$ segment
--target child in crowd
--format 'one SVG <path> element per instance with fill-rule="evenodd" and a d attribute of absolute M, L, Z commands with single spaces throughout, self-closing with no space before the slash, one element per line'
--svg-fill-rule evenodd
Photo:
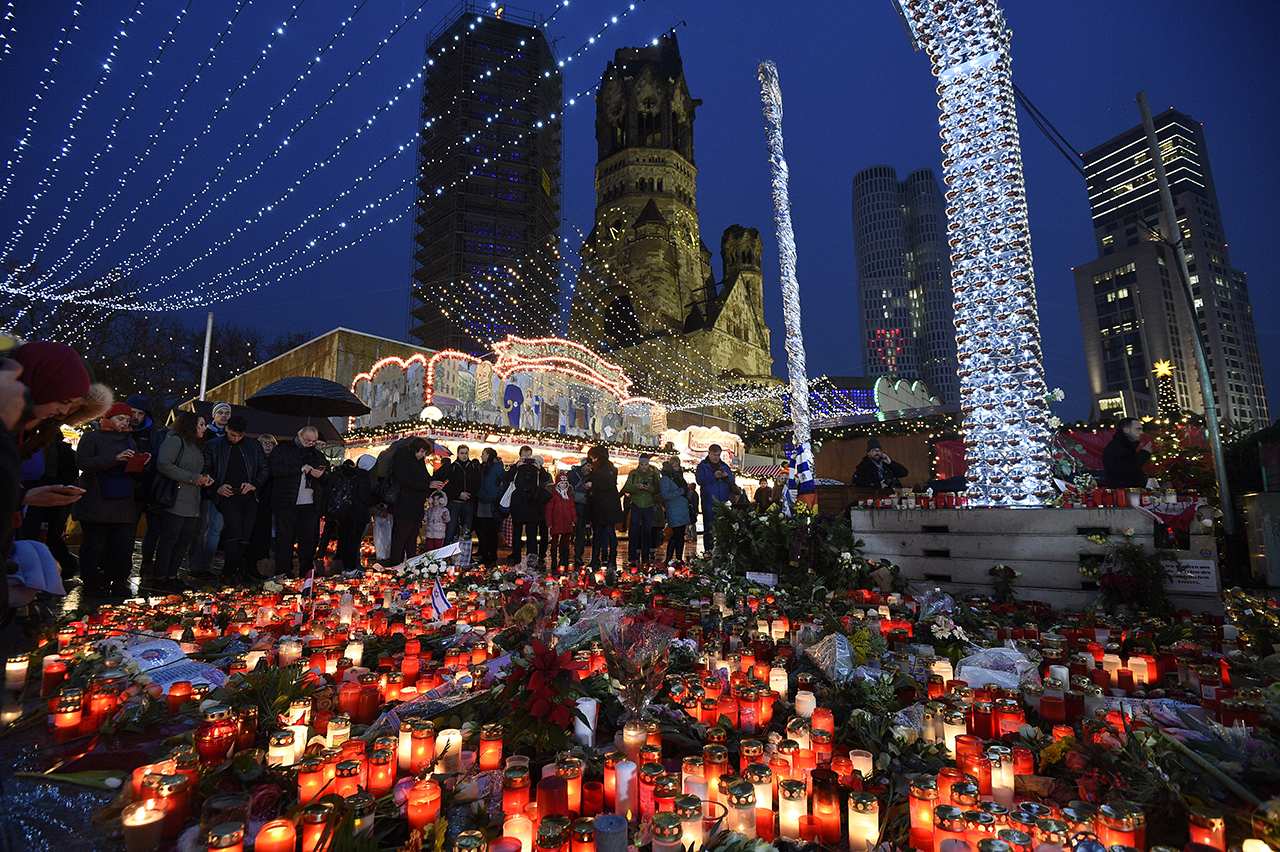
<path fill-rule="evenodd" d="M 431 493 L 424 519 L 424 544 L 425 550 L 432 550 L 443 546 L 449 521 L 450 515 L 447 505 L 447 497 L 442 490 L 436 490 Z"/>

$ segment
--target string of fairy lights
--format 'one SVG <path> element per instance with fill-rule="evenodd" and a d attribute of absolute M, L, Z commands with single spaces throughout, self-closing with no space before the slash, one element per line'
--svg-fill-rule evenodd
<path fill-rule="evenodd" d="M 28 286 L 14 289 L 7 286 L 4 291 L 24 296 L 42 295 L 50 289 L 41 286 L 73 257 L 76 247 L 91 235 L 98 224 L 124 191 L 130 179 L 144 163 L 148 162 L 152 153 L 163 137 L 167 129 L 185 104 L 190 92 L 211 64 L 218 51 L 230 36 L 235 24 L 250 0 L 237 0 L 236 6 L 213 42 L 198 62 L 194 71 L 182 85 L 165 109 L 158 126 L 148 135 L 144 149 L 134 157 L 133 162 L 119 174 L 114 188 L 94 211 L 86 225 L 47 272 Z M 9 273 L 6 277 L 6 284 L 15 277 Z M 81 5 L 82 0 L 77 0 L 77 6 Z"/>
<path fill-rule="evenodd" d="M 282 274 L 270 282 L 257 280 L 254 276 L 249 276 L 220 291 L 211 289 L 208 281 L 204 282 L 200 291 L 194 298 L 184 295 L 142 303 L 127 303 L 119 296 L 103 300 L 85 298 L 91 294 L 91 287 L 68 293 L 46 293 L 41 297 L 57 300 L 83 302 L 109 308 L 152 311 L 157 310 L 180 310 L 237 297 L 293 276 L 305 270 L 299 269 Z M 289 195 L 303 179 L 321 168 L 335 157 L 345 141 L 330 152 L 330 156 L 310 168 L 274 202 L 260 209 L 259 214 L 248 223 L 237 227 L 229 236 L 213 243 L 185 266 L 166 276 L 158 283 L 163 283 L 188 270 L 197 263 L 224 246 L 239 233 L 243 233 L 251 225 L 255 224 L 281 200 Z M 297 233 L 307 224 L 334 207 L 344 197 L 348 195 L 381 166 L 410 147 L 412 139 L 398 145 L 395 149 L 374 164 L 346 190 L 319 211 L 311 211 L 303 220 L 288 231 L 287 236 Z M 438 195 L 469 179 L 491 163 L 491 158 L 485 158 L 455 180 L 436 189 Z M 283 238 L 259 250 L 233 268 L 238 269 L 261 257 L 284 242 Z M 517 145 L 533 133 L 522 131 L 499 145 L 498 150 Z M 599 85 L 590 87 L 572 95 L 566 103 L 572 107 L 580 100 L 593 93 Z M 331 229 L 323 236 L 309 239 L 304 249 L 311 249 L 336 231 Z M 471 137 L 465 136 L 440 154 L 439 159 L 469 141 Z M 557 120 L 561 118 L 559 113 L 553 112 L 531 124 L 535 127 L 541 127 L 545 120 Z M 399 192 L 393 190 L 370 204 L 376 208 Z M 397 190 L 411 187 L 416 181 L 411 177 L 405 177 Z M 382 227 L 401 220 L 404 216 L 395 216 L 383 221 Z M 486 118 L 490 123 L 498 118 L 503 110 L 499 110 Z M 405 89 L 411 89 L 417 78 L 406 84 Z M 368 231 L 365 236 L 373 236 L 380 228 Z M 368 205 L 357 212 L 363 214 L 369 212 Z M 304 269 L 314 268 L 315 263 L 307 262 Z M 346 229 L 345 219 L 337 228 Z M 631 2 L 627 9 L 634 9 L 636 4 Z M 218 273 L 217 280 L 227 276 L 222 273 Z M 430 165 L 432 161 L 425 161 L 423 167 Z M 120 280 L 123 276 L 116 276 L 111 280 Z M 580 55 L 585 47 L 574 52 Z M 396 100 L 403 94 L 403 90 L 396 95 Z M 277 268 L 280 264 L 274 263 L 272 269 Z M 300 250 L 295 250 L 293 256 L 297 256 Z M 385 111 L 386 104 L 379 111 Z M 350 242 L 343 245 L 349 248 Z"/>
<path fill-rule="evenodd" d="M 43 68 L 35 90 L 33 100 L 24 117 L 23 129 L 15 145 L 13 153 L 6 159 L 4 180 L 0 182 L 0 201 L 6 197 L 12 185 L 16 171 L 24 158 L 32 136 L 37 126 L 40 106 L 47 100 L 54 83 L 56 71 L 62 66 L 61 58 L 65 49 L 71 45 L 74 33 L 79 31 L 79 19 L 85 0 L 74 0 L 71 10 L 71 20 L 61 27 L 48 61 Z"/>
<path fill-rule="evenodd" d="M 246 226 L 241 227 L 230 236 L 216 242 L 186 265 L 164 277 L 159 283 L 164 283 L 172 279 L 182 272 L 187 271 L 196 263 L 212 254 L 218 249 L 226 245 L 239 232 L 243 232 Z M 180 309 L 191 306 L 189 302 L 171 300 L 166 303 L 146 303 L 127 306 L 135 309 L 145 310 L 168 309 Z M 596 31 L 598 35 L 620 20 L 636 8 L 636 3 L 631 3 L 617 15 L 610 16 Z M 597 36 L 592 36 L 577 50 L 570 57 L 580 55 L 595 43 Z M 103 307 L 123 307 L 127 305 L 120 298 L 116 297 L 106 302 Z M 228 291 L 219 294 L 218 300 L 235 297 L 243 294 L 243 289 L 239 291 Z M 251 260 L 261 256 L 268 251 L 282 244 L 283 240 L 276 240 L 267 249 L 259 250 Z M 75 291 L 73 295 L 78 300 L 84 300 L 85 296 L 92 292 L 93 288 Z M 501 113 L 513 106 L 510 104 L 488 117 L 489 124 L 500 117 Z M 574 104 L 578 98 L 591 93 L 594 89 L 588 89 L 571 97 L 569 101 L 570 105 Z M 471 176 L 482 167 L 488 164 L 487 160 L 483 163 L 479 164 L 460 179 L 465 179 Z M 367 171 L 366 176 L 385 163 L 389 158 L 385 157 Z M 325 210 L 330 209 L 349 192 L 343 191 L 330 205 L 326 205 Z M 524 138 L 525 134 L 520 134 L 517 138 L 508 140 L 508 144 L 517 144 Z M 106 284 L 123 278 L 122 274 L 116 274 L 108 278 Z M 397 147 L 391 154 L 399 154 L 410 145 L 406 144 Z M 207 301 L 209 292 L 206 281 L 206 286 L 202 287 L 201 293 Z M 291 233 L 296 233 L 307 222 L 303 222 L 291 229 Z M 464 137 L 462 142 L 455 143 L 450 150 L 469 141 L 469 137 Z M 300 179 L 281 197 L 285 197 L 300 183 Z M 314 247 L 318 240 L 314 238 L 308 241 L 308 248 Z M 306 221 L 314 220 L 318 215 L 314 211 L 307 217 Z M 52 296 L 52 298 L 70 300 L 66 295 Z M 239 269 L 245 266 L 246 262 L 242 261 L 233 268 Z M 556 113 L 552 113 L 546 119 L 554 119 L 559 117 Z M 413 180 L 407 177 L 403 183 L 408 186 Z M 482 72 L 482 76 L 476 78 L 477 83 L 489 72 Z M 451 184 L 438 190 L 442 192 L 458 182 Z M 380 203 L 392 194 L 389 194 L 375 204 Z M 264 208 L 260 213 L 265 214 L 268 210 Z M 392 221 L 398 221 L 400 217 L 394 217 Z M 306 174 L 314 173 L 314 168 Z M 307 268 L 311 268 L 312 264 L 307 264 Z M 352 139 L 358 134 L 351 134 Z M 238 282 L 242 287 L 245 282 Z M 359 178 L 353 188 L 360 182 Z M 412 88 L 412 80 L 408 87 Z M 368 212 L 363 209 L 359 212 Z M 273 207 L 274 203 L 267 206 Z M 536 126 L 542 126 L 539 122 Z"/>
<path fill-rule="evenodd" d="M 123 219 L 113 235 L 90 254 L 75 275 L 79 275 L 101 256 L 102 252 L 114 246 L 131 225 L 137 222 L 140 213 L 151 205 L 165 190 L 190 153 L 207 137 L 217 123 L 220 116 L 229 108 L 236 97 L 256 76 L 266 62 L 272 50 L 282 37 L 289 23 L 294 21 L 306 0 L 297 0 L 292 5 L 284 22 L 272 30 L 265 47 L 258 52 L 248 70 L 240 76 L 218 103 L 200 131 L 180 148 L 163 171 L 156 179 L 152 190 L 136 203 Z M 168 227 L 167 223 L 159 229 L 153 229 L 152 243 Z"/>
<path fill-rule="evenodd" d="M 36 189 L 28 203 L 23 214 L 0 250 L 0 256 L 8 257 L 33 220 L 42 200 L 56 181 L 63 161 L 68 157 L 75 145 L 77 128 L 95 99 L 112 73 L 121 42 L 128 34 L 128 30 L 141 14 L 146 0 L 135 0 L 133 6 L 122 18 L 115 28 L 107 55 L 101 63 L 100 73 L 91 87 L 81 98 L 67 125 L 65 133 L 43 173 L 36 183 Z"/>
<path fill-rule="evenodd" d="M 4 14 L 0 18 L 0 65 L 12 53 L 14 41 L 17 33 L 16 16 L 16 0 L 6 0 L 4 7 Z"/>
<path fill-rule="evenodd" d="M 300 131 L 336 101 L 382 52 L 394 37 L 416 18 L 429 0 L 422 0 L 413 10 L 394 25 L 369 53 L 304 116 L 289 128 L 280 142 L 247 173 L 234 180 L 231 188 L 219 195 L 207 211 L 194 221 L 187 215 L 191 208 L 206 195 L 214 183 L 249 145 L 245 140 L 255 140 L 260 137 L 278 109 L 287 101 L 289 96 L 320 63 L 325 53 L 336 44 L 341 34 L 354 18 L 356 10 L 341 23 L 338 31 L 312 59 L 287 94 L 274 104 L 249 132 L 243 135 L 232 150 L 215 169 L 214 175 L 180 211 L 162 224 L 144 248 L 132 253 L 114 267 L 102 281 L 108 284 L 120 279 L 135 269 L 134 261 L 154 245 L 159 236 L 181 221 L 188 223 L 182 232 L 165 244 L 160 251 L 169 248 L 200 225 L 241 188 L 250 185 L 272 161 L 278 158 Z M 84 274 L 96 259 L 95 254 L 68 277 L 73 281 Z M 241 234 L 257 220 L 240 225 Z M 124 224 L 129 224 L 137 218 L 131 214 Z M 290 192 L 307 176 L 303 176 L 290 188 Z M 147 263 L 159 256 L 158 251 Z M 400 93 L 393 99 L 398 102 Z"/>
<path fill-rule="evenodd" d="M 132 88 L 126 102 L 122 105 L 106 131 L 102 143 L 96 146 L 80 185 L 66 199 L 53 225 L 45 231 L 37 241 L 31 255 L 30 263 L 33 268 L 38 268 L 39 259 L 53 238 L 59 233 L 69 218 L 71 211 L 77 207 L 100 168 L 104 155 L 114 149 L 121 127 L 135 112 L 139 98 L 148 91 L 162 60 L 174 42 L 181 25 L 190 11 L 195 0 L 186 0 L 153 56 L 148 59 L 141 72 L 138 83 Z"/>
<path fill-rule="evenodd" d="M 237 227 L 225 237 L 212 243 L 184 267 L 164 276 L 152 285 L 130 292 L 127 296 L 136 296 L 170 280 L 189 270 L 196 264 L 215 253 L 255 225 L 282 203 L 308 178 L 331 163 L 344 152 L 348 144 L 356 139 L 399 102 L 405 93 L 414 89 L 423 76 L 419 73 L 412 78 L 385 103 L 378 106 L 372 114 L 339 141 L 325 157 L 310 166 L 288 187 L 272 201 L 260 208 L 253 218 Z M 413 148 L 412 144 L 418 137 L 416 131 L 408 140 L 399 144 L 387 155 L 375 162 L 351 188 L 367 178 L 393 158 Z M 484 117 L 486 125 L 491 125 L 536 92 L 536 82 L 527 92 Z M 474 134 L 468 134 L 455 141 L 436 156 L 421 163 L 419 169 L 419 175 L 430 166 L 441 161 L 449 154 L 472 141 Z M 232 193 L 226 193 L 202 216 L 188 224 L 178 236 L 166 244 L 166 248 L 199 226 Z M 270 160 L 274 159 L 287 145 L 288 139 L 266 157 L 247 175 L 236 182 L 237 187 L 256 177 Z M 486 159 L 460 178 L 435 190 L 439 195 L 472 176 L 491 160 Z M 604 32 L 610 21 L 617 22 L 636 8 L 634 1 L 619 15 L 612 15 L 596 32 Z M 530 134 L 522 132 L 498 145 L 497 150 L 516 146 Z M 533 121 L 533 127 L 541 129 L 547 121 L 557 121 L 561 116 L 555 111 Z M 482 81 L 492 75 L 494 68 L 481 70 L 471 84 L 474 93 Z M 571 95 L 567 102 L 569 107 L 576 105 L 577 100 L 593 93 L 595 86 Z M 581 54 L 595 44 L 594 36 L 569 55 L 570 59 Z M 290 231 L 295 233 L 318 216 L 313 212 Z M 130 264 L 125 260 L 124 269 L 113 272 L 116 281 L 129 271 Z M 245 290 L 226 294 L 219 301 L 244 295 Z M 430 127 L 444 115 L 427 118 L 425 125 Z M 183 218 L 190 207 L 184 207 L 172 222 Z M 452 48 L 448 44 L 438 50 L 438 56 L 442 56 Z M 405 186 L 417 183 L 411 175 L 402 181 Z M 472 30 L 484 18 L 478 18 L 469 25 Z M 200 288 L 207 298 L 208 286 Z M 271 248 L 254 253 L 259 257 Z M 429 57 L 428 65 L 434 64 L 434 59 Z M 84 295 L 87 291 L 80 291 L 79 295 Z M 335 201 L 342 199 L 341 193 Z"/>

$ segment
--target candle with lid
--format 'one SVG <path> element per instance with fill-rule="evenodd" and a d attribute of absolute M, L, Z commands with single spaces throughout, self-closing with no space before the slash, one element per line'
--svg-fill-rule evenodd
<path fill-rule="evenodd" d="M 848 842 L 850 852 L 868 852 L 876 846 L 879 836 L 879 815 L 878 800 L 875 795 L 864 792 L 853 792 L 849 797 L 847 806 Z"/>
<path fill-rule="evenodd" d="M 800 818 L 807 814 L 808 807 L 807 798 L 807 784 L 801 780 L 786 779 L 780 782 L 778 788 L 779 810 L 779 836 L 785 839 L 800 840 Z"/>
<path fill-rule="evenodd" d="M 229 822 L 216 825 L 209 829 L 206 836 L 207 849 L 211 852 L 243 852 L 244 829 L 243 824 Z"/>
<path fill-rule="evenodd" d="M 21 692 L 25 687 L 30 661 L 30 653 L 24 653 L 8 657 L 6 662 L 5 677 L 5 689 L 11 692 Z"/>
<path fill-rule="evenodd" d="M 682 831 L 681 842 L 686 848 L 695 848 L 702 845 L 704 839 L 703 822 L 703 802 L 695 795 L 685 795 L 677 798 L 675 802 L 675 814 L 680 819 Z"/>
<path fill-rule="evenodd" d="M 492 770 L 500 768 L 502 764 L 503 738 L 504 730 L 500 723 L 482 725 L 480 736 L 478 766 L 479 770 Z"/>

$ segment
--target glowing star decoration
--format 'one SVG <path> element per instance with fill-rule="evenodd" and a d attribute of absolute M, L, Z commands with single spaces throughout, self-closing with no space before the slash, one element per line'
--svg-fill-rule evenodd
<path fill-rule="evenodd" d="M 785 331 L 785 343 L 790 391 L 790 411 L 793 423 L 793 438 L 797 463 L 794 467 L 801 474 L 794 477 L 795 491 L 790 479 L 787 484 L 785 505 L 790 508 L 792 494 L 798 494 L 802 499 L 812 494 L 816 500 L 816 488 L 810 444 L 810 400 L 802 332 L 798 281 L 796 275 L 796 248 L 791 219 L 788 182 L 789 172 L 783 149 L 782 119 L 783 113 L 780 85 L 776 66 L 769 60 L 758 65 L 771 171 L 771 189 L 778 244 Z"/>
<path fill-rule="evenodd" d="M 937 78 L 949 238 L 952 254 L 954 305 L 969 499 L 972 504 L 991 506 L 1037 506 L 1050 493 L 1047 408 L 1030 245 L 1030 237 L 1009 50 L 1011 35 L 996 0 L 898 0 L 914 40 L 927 54 Z"/>
<path fill-rule="evenodd" d="M 1157 378 L 1172 377 L 1174 369 L 1173 364 L 1167 360 L 1158 360 L 1153 365 L 1153 372 Z"/>

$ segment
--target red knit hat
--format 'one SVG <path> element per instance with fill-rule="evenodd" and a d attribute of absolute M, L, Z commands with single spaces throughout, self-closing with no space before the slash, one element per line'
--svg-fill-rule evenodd
<path fill-rule="evenodd" d="M 24 368 L 19 380 L 29 388 L 33 404 L 41 404 L 84 398 L 90 391 L 90 377 L 80 354 L 72 347 L 64 343 L 33 340 L 15 350 L 12 356 Z"/>
<path fill-rule="evenodd" d="M 124 402 L 114 402 L 101 417 L 107 419 L 120 415 L 126 415 L 132 417 L 132 406 Z"/>

